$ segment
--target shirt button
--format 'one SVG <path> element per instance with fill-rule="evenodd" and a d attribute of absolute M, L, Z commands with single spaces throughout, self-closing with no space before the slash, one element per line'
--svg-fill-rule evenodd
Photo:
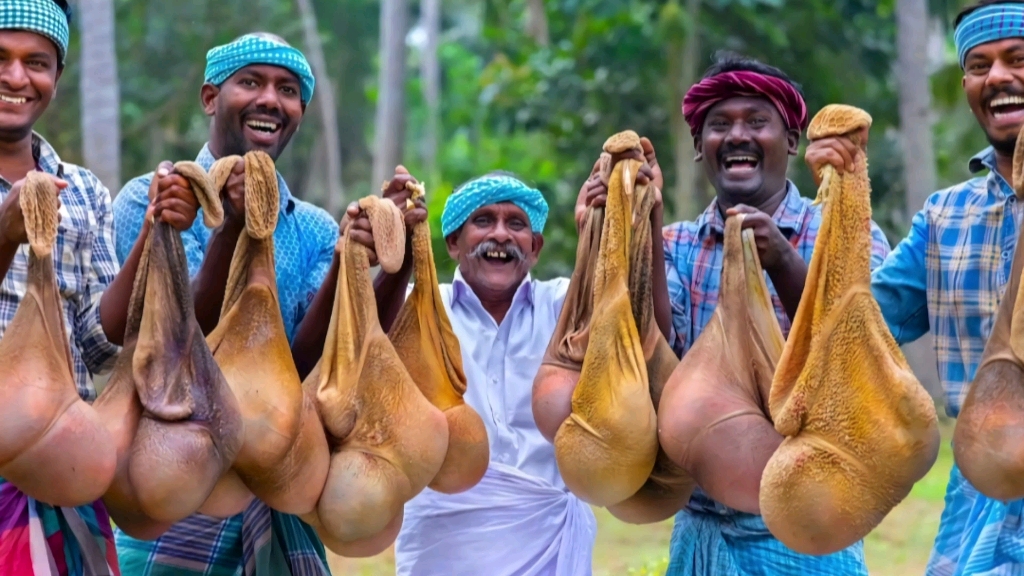
<path fill-rule="evenodd" d="M 492 378 L 491 380 L 492 384 L 497 384 L 498 382 L 497 378 Z"/>
<path fill-rule="evenodd" d="M 1003 259 L 1010 259 L 1012 255 L 1011 251 L 1007 250 L 1008 251 L 1004 251 L 1002 254 Z"/>

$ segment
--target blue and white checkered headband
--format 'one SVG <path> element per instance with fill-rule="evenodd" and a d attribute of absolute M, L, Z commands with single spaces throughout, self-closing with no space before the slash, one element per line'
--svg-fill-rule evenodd
<path fill-rule="evenodd" d="M 1009 3 L 985 6 L 966 15 L 954 32 L 954 41 L 956 45 L 960 67 L 964 69 L 967 53 L 972 49 L 980 45 L 1009 38 L 1024 37 L 1024 3 Z"/>
<path fill-rule="evenodd" d="M 307 105 L 313 96 L 315 81 L 310 65 L 302 52 L 295 48 L 260 36 L 250 34 L 241 37 L 233 42 L 209 50 L 207 54 L 207 65 L 205 73 L 205 82 L 218 86 L 239 70 L 249 65 L 260 64 L 282 67 L 294 73 L 300 80 L 301 101 Z"/>
<path fill-rule="evenodd" d="M 532 232 L 542 233 L 548 214 L 548 204 L 539 190 L 531 188 L 516 178 L 504 175 L 491 175 L 472 180 L 451 194 L 446 200 L 441 219 L 442 234 L 446 237 L 460 228 L 468 219 L 471 214 L 483 206 L 503 202 L 511 202 L 523 210 L 529 219 Z"/>
<path fill-rule="evenodd" d="M 0 0 L 0 29 L 13 30 L 22 30 L 37 33 L 49 39 L 56 45 L 60 62 L 64 64 L 68 47 L 70 34 L 67 16 L 61 8 L 52 0 Z"/>

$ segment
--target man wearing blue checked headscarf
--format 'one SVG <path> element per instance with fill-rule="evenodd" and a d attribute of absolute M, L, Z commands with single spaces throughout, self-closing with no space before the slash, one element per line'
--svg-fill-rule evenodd
<path fill-rule="evenodd" d="M 31 320 L 33 303 L 37 304 L 39 275 L 30 271 L 26 218 L 19 207 L 26 177 L 31 171 L 51 178 L 58 192 L 60 220 L 53 249 L 53 277 L 64 325 L 48 327 L 66 339 L 53 353 L 67 349 L 65 371 L 83 402 L 92 403 L 98 394 L 92 377 L 109 371 L 123 342 L 127 310 L 138 260 L 119 267 L 115 252 L 110 193 L 98 177 L 85 168 L 63 161 L 54 149 L 33 127 L 50 105 L 65 67 L 72 15 L 67 0 L 0 0 L 0 221 L 0 343 L 9 350 L 33 345 L 29 342 L 18 342 L 12 327 L 16 315 L 26 311 L 17 321 Z M 104 445 L 83 446 L 80 440 L 94 433 L 62 439 L 53 437 L 52 431 L 68 426 L 67 411 L 54 404 L 53 390 L 24 385 L 12 380 L 11 365 L 0 372 L 3 399 L 0 420 L 0 574 L 26 576 L 83 576 L 87 574 L 120 574 L 108 512 L 102 501 L 82 502 L 114 475 L 113 461 Z M 196 213 L 194 196 L 175 189 L 167 175 L 159 177 L 154 185 L 153 218 L 180 229 L 191 225 Z M 77 486 L 76 494 L 55 493 L 55 486 Z M 156 207 L 171 199 L 173 206 Z"/>
<path fill-rule="evenodd" d="M 958 425 L 977 426 L 979 413 L 965 408 L 972 402 L 970 395 L 1002 298 L 1013 298 L 1007 289 L 1020 254 L 1022 205 L 1012 186 L 1012 159 L 1024 115 L 1024 2 L 986 0 L 964 9 L 956 19 L 954 34 L 967 102 L 991 145 L 970 159 L 969 168 L 977 177 L 932 194 L 914 218 L 908 235 L 873 273 L 872 289 L 892 334 L 900 344 L 912 342 L 929 331 L 933 334 L 947 415 L 962 420 Z M 1014 450 L 1012 432 L 988 447 L 983 437 L 970 444 L 971 453 L 954 453 L 957 460 L 950 475 L 938 532 L 926 572 L 928 576 L 1007 576 L 1024 574 L 1024 500 L 1004 501 L 982 493 L 981 488 L 992 493 L 994 477 L 977 471 L 985 455 Z M 844 171 L 860 149 L 846 138 L 833 138 L 811 143 L 805 157 L 814 175 L 825 163 Z M 967 438 L 957 437 L 960 449 L 968 450 Z M 1021 384 L 1011 380 L 1004 384 L 1011 387 Z"/>
<path fill-rule="evenodd" d="M 530 273 L 543 247 L 549 208 L 542 192 L 509 173 L 494 172 L 472 180 L 457 188 L 446 200 L 440 223 L 449 255 L 459 264 L 452 283 L 439 285 L 443 305 L 460 346 L 467 385 L 464 400 L 481 418 L 489 439 L 490 465 L 478 484 L 458 494 L 445 494 L 426 488 L 405 505 L 404 518 L 395 545 L 396 572 L 400 576 L 510 576 L 526 574 L 553 576 L 589 576 L 597 521 L 588 506 L 567 490 L 556 466 L 552 444 L 543 437 L 534 420 L 531 403 L 533 381 L 557 323 L 569 284 L 568 279 L 537 280 Z M 379 319 L 387 332 L 411 289 L 413 254 L 409 243 L 403 268 L 394 274 L 381 273 L 374 282 Z M 305 344 L 306 368 L 321 355 L 335 289 L 328 282 L 318 298 L 325 306 L 326 315 L 308 315 L 299 332 L 311 335 Z M 347 208 L 351 238 L 367 247 L 374 262 L 374 245 L 367 216 L 355 203 Z M 415 180 L 401 165 L 382 195 L 405 207 L 409 196 L 404 185 Z M 414 226 L 427 218 L 426 206 L 419 200 L 405 218 L 409 239 Z M 383 551 L 395 536 L 384 534 L 365 545 Z"/>
<path fill-rule="evenodd" d="M 208 51 L 205 79 L 200 91 L 202 107 L 211 120 L 208 140 L 195 161 L 208 170 L 216 159 L 262 149 L 276 161 L 298 128 L 314 92 L 315 80 L 304 54 L 279 37 L 269 33 L 251 33 Z M 236 576 L 320 576 L 329 574 L 324 547 L 314 530 L 296 516 L 279 513 L 255 498 L 240 514 L 224 519 L 198 513 L 172 526 L 156 540 L 137 540 L 118 528 L 116 532 L 118 555 L 124 573 L 151 576 Z M 292 196 L 283 177 L 278 173 L 280 201 L 277 227 L 274 233 L 276 279 L 282 317 L 289 342 L 294 339 L 299 322 L 310 312 L 312 301 L 331 268 L 339 226 L 328 212 Z M 196 317 L 206 334 L 218 324 L 230 265 L 239 235 L 245 225 L 244 162 L 239 161 L 224 190 L 225 219 L 221 227 L 207 230 L 201 217 L 181 235 L 192 283 Z M 118 259 L 124 262 L 136 258 L 137 239 L 143 229 L 152 173 L 128 181 L 113 203 Z"/>

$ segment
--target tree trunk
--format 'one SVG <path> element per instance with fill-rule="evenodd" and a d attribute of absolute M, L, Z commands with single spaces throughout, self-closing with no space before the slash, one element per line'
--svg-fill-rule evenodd
<path fill-rule="evenodd" d="M 544 0 L 527 0 L 526 29 L 527 34 L 539 45 L 545 47 L 549 46 L 550 42 L 548 27 L 548 22 L 545 11 Z"/>
<path fill-rule="evenodd" d="M 82 0 L 79 4 L 79 16 L 81 36 L 81 72 L 80 89 L 83 155 L 86 165 L 115 196 L 120 189 L 120 161 L 121 143 L 119 110 L 120 100 L 115 39 L 114 0 Z"/>
<path fill-rule="evenodd" d="M 685 41 L 676 45 L 669 56 L 670 76 L 673 88 L 672 117 L 672 128 L 674 143 L 674 165 L 676 177 L 675 188 L 675 215 L 678 220 L 695 218 L 703 208 L 703 187 L 698 184 L 702 175 L 694 161 L 695 151 L 689 128 L 682 115 L 681 106 L 683 97 L 691 85 L 696 81 L 698 73 L 697 69 L 700 50 L 700 14 L 701 0 L 687 0 L 686 5 L 688 32 Z"/>
<path fill-rule="evenodd" d="M 423 146 L 423 158 L 428 171 L 428 177 L 436 182 L 440 176 L 437 160 L 437 153 L 439 145 L 440 117 L 440 67 L 438 55 L 438 47 L 441 28 L 441 0 L 421 0 L 421 15 L 426 35 L 426 40 L 421 61 L 421 75 L 424 100 L 426 104 L 427 114 Z"/>
<path fill-rule="evenodd" d="M 327 67 L 317 23 L 316 13 L 311 0 L 296 0 L 302 23 L 304 38 L 311 66 L 317 79 L 316 92 L 318 96 L 326 163 L 326 210 L 334 217 L 340 217 L 339 207 L 344 207 L 344 188 L 342 178 L 342 158 L 337 116 L 337 105 L 335 91 Z"/>
<path fill-rule="evenodd" d="M 395 167 L 400 163 L 403 151 L 404 133 L 405 38 L 407 31 L 407 8 L 405 0 L 382 0 L 380 16 L 380 58 L 379 91 L 376 111 L 375 132 L 375 149 L 373 171 L 373 185 L 377 186 L 391 176 Z"/>
<path fill-rule="evenodd" d="M 896 7 L 897 37 L 897 79 L 899 91 L 899 106 L 904 164 L 904 181 L 906 189 L 906 209 L 908 218 L 923 207 L 925 200 L 936 188 L 936 176 L 935 157 L 932 138 L 931 95 L 928 71 L 928 23 L 927 0 L 897 0 Z"/>
<path fill-rule="evenodd" d="M 906 222 L 910 221 L 914 213 L 922 208 L 927 198 L 936 188 L 936 168 L 932 134 L 928 49 L 930 20 L 928 16 L 927 0 L 896 0 L 897 46 L 896 76 L 898 84 L 901 139 L 903 154 Z M 940 396 L 941 384 L 938 378 L 935 353 L 931 335 L 902 347 L 908 362 L 917 377 L 933 396 Z"/>

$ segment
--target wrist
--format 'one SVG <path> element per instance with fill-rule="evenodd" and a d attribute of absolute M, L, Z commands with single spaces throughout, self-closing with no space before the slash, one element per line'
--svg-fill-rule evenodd
<path fill-rule="evenodd" d="M 776 275 L 784 272 L 790 269 L 795 265 L 797 261 L 802 261 L 802 259 L 797 251 L 787 242 L 782 249 L 780 256 L 769 266 L 764 266 L 765 271 L 772 275 Z"/>

